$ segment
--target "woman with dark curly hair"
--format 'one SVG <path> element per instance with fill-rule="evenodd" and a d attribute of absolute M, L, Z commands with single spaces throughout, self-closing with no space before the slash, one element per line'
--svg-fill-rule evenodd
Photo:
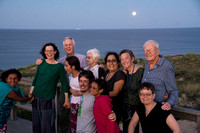
<path fill-rule="evenodd" d="M 16 105 L 16 101 L 23 102 L 22 104 L 26 104 L 24 102 L 28 101 L 30 99 L 29 97 L 25 97 L 23 92 L 21 88 L 19 88 L 16 86 L 19 81 L 21 80 L 22 76 L 20 72 L 18 70 L 14 69 L 10 69 L 2 73 L 1 77 L 0 86 L 0 121 L 0 133 L 5 132 L 6 132 L 7 128 L 7 122 L 12 108 L 15 103 Z"/>
<path fill-rule="evenodd" d="M 41 50 L 40 54 L 43 56 L 44 60 L 37 68 L 36 74 L 35 74 L 31 89 L 29 93 L 29 96 L 34 96 L 34 99 L 32 103 L 32 113 L 33 133 L 47 133 L 45 132 L 51 133 L 55 133 L 55 118 L 56 114 L 55 107 L 55 101 L 54 99 L 56 94 L 57 84 L 60 79 L 60 81 L 62 86 L 62 90 L 65 95 L 65 101 L 63 105 L 65 108 L 69 108 L 70 106 L 68 95 L 68 90 L 67 81 L 64 68 L 62 64 L 58 63 L 57 59 L 59 58 L 59 53 L 58 49 L 54 43 L 46 43 Z"/>
<path fill-rule="evenodd" d="M 125 80 L 125 75 L 123 71 L 119 69 L 120 63 L 120 62 L 118 54 L 115 52 L 108 52 L 104 60 L 108 70 L 105 72 L 104 79 L 106 80 L 107 84 L 107 91 L 109 92 L 109 96 L 112 100 L 113 110 L 116 114 L 117 119 L 116 120 L 117 123 L 119 124 L 120 121 L 123 113 L 122 106 L 123 108 L 123 88 Z"/>

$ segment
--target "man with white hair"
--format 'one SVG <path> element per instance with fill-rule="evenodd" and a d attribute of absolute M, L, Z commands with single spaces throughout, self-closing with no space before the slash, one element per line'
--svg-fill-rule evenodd
<path fill-rule="evenodd" d="M 75 42 L 73 38 L 69 37 L 65 37 L 65 39 L 63 41 L 63 47 L 66 53 L 66 55 L 58 60 L 58 62 L 62 63 L 64 65 L 65 62 L 67 57 L 74 56 L 75 56 L 79 59 L 81 68 L 83 68 L 87 66 L 88 66 L 85 55 L 80 54 L 76 53 L 75 53 L 74 49 L 75 51 Z"/>
<path fill-rule="evenodd" d="M 71 125 L 70 122 L 69 118 L 70 118 L 69 114 L 69 110 L 65 108 L 63 108 L 62 103 L 63 105 L 64 96 L 62 92 L 60 92 L 60 96 L 58 100 L 58 104 L 57 108 L 58 106 L 57 123 L 58 127 L 57 128 L 58 133 L 62 133 L 71 132 L 70 129 L 71 129 L 70 126 Z M 73 38 L 69 37 L 65 37 L 63 41 L 63 47 L 66 53 L 66 55 L 58 60 L 61 64 L 65 65 L 66 58 L 71 56 L 75 56 L 79 59 L 81 68 L 83 68 L 87 66 L 88 66 L 86 59 L 86 56 L 81 54 L 75 53 L 75 42 Z M 69 82 L 69 76 L 66 72 L 66 75 Z"/>
<path fill-rule="evenodd" d="M 95 79 L 100 78 L 102 78 L 104 73 L 105 72 L 103 68 L 99 67 L 99 65 L 97 63 L 100 57 L 100 54 L 99 49 L 98 51 L 96 48 L 92 49 L 91 49 L 87 51 L 87 63 L 90 65 L 88 66 L 83 69 L 92 71 L 95 77 Z"/>
<path fill-rule="evenodd" d="M 144 49 L 145 59 L 146 57 L 147 61 L 145 65 L 145 69 L 143 74 L 142 83 L 144 82 L 148 82 L 154 85 L 155 87 L 155 101 L 163 104 L 162 107 L 163 110 L 170 110 L 173 105 L 177 104 L 178 100 L 178 94 L 179 92 L 176 83 L 175 75 L 175 71 L 173 65 L 161 55 L 159 55 L 160 50 L 159 49 L 159 43 L 153 40 L 150 40 L 146 42 L 143 47 Z M 167 98 L 166 97 L 165 99 L 166 95 L 168 95 Z"/>

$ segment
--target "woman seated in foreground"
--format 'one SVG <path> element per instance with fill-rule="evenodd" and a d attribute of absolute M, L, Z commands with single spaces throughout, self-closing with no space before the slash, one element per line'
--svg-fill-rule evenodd
<path fill-rule="evenodd" d="M 128 130 L 129 133 L 133 133 L 138 122 L 140 121 L 142 127 L 143 133 L 173 133 L 171 132 L 177 133 L 181 133 L 180 127 L 173 116 L 170 111 L 162 110 L 161 108 L 162 104 L 155 102 L 154 101 L 155 95 L 155 91 L 154 86 L 150 83 L 144 82 L 139 90 L 139 95 L 142 105 L 138 107 L 131 120 L 129 125 Z"/>
<path fill-rule="evenodd" d="M 21 80 L 22 76 L 20 72 L 18 70 L 14 69 L 10 69 L 2 73 L 1 77 L 0 86 L 0 133 L 6 133 L 7 127 L 7 122 L 10 115 L 11 110 L 13 106 L 13 105 L 17 103 L 16 101 L 22 102 L 22 104 L 26 104 L 23 102 L 25 102 L 31 99 L 32 98 L 26 97 L 25 97 L 23 92 L 21 88 L 19 88 L 16 86 L 19 81 Z"/>

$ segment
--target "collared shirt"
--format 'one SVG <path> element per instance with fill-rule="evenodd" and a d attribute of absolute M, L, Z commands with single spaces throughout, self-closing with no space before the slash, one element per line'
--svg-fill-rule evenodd
<path fill-rule="evenodd" d="M 79 59 L 80 63 L 80 67 L 83 68 L 89 65 L 87 63 L 86 56 L 84 55 L 75 53 L 74 56 L 75 56 Z M 66 55 L 64 56 L 58 60 L 58 62 L 64 65 L 65 65 L 65 63 L 67 56 Z"/>
<path fill-rule="evenodd" d="M 167 101 L 168 102 L 173 106 L 174 105 L 178 103 L 178 89 L 176 83 L 175 75 L 175 71 L 173 65 L 167 60 L 162 56 L 160 54 L 159 57 L 161 57 L 160 61 L 151 69 L 149 71 L 149 64 L 148 60 L 145 65 L 144 75 L 143 73 L 142 83 L 144 82 L 148 82 L 153 84 L 155 88 L 155 101 L 160 103 L 164 102 L 164 96 L 166 95 L 167 91 L 170 95 Z"/>
<path fill-rule="evenodd" d="M 94 75 L 95 79 L 99 78 L 99 72 L 98 74 L 99 67 L 100 66 L 96 65 L 89 70 L 92 71 Z M 89 67 L 90 66 L 86 67 L 85 66 L 84 70 L 87 70 Z"/>

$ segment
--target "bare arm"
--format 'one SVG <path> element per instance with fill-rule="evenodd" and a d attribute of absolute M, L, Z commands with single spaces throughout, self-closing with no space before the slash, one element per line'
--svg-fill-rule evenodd
<path fill-rule="evenodd" d="M 82 96 L 83 94 L 81 91 L 75 90 L 71 88 L 70 89 L 70 93 L 71 91 L 72 95 L 77 96 Z"/>
<path fill-rule="evenodd" d="M 174 133 L 181 133 L 181 130 L 177 122 L 171 113 L 167 118 L 166 121 L 167 125 L 170 127 L 173 132 Z"/>
<path fill-rule="evenodd" d="M 28 96 L 31 97 L 34 89 L 34 86 L 30 86 L 32 87 L 30 88 Z"/>
<path fill-rule="evenodd" d="M 112 110 L 112 114 L 108 115 L 108 119 L 110 119 L 112 121 L 116 121 L 116 115 Z"/>
<path fill-rule="evenodd" d="M 65 95 L 65 101 L 63 105 L 65 108 L 69 109 L 70 107 L 70 105 L 68 93 L 64 93 Z"/>
<path fill-rule="evenodd" d="M 12 91 L 5 97 L 12 99 L 13 99 L 20 102 L 25 102 L 30 100 L 32 98 L 26 97 L 21 97 L 17 95 L 14 91 Z"/>
<path fill-rule="evenodd" d="M 42 59 L 41 58 L 36 60 L 36 65 L 40 65 L 42 63 Z"/>
<path fill-rule="evenodd" d="M 110 97 L 114 97 L 117 96 L 122 89 L 124 84 L 124 80 L 120 80 L 114 83 L 113 91 L 110 91 L 109 94 Z"/>
<path fill-rule="evenodd" d="M 137 113 L 138 112 L 135 112 L 129 124 L 128 129 L 128 133 L 134 133 L 136 127 L 139 121 L 139 117 Z"/>

